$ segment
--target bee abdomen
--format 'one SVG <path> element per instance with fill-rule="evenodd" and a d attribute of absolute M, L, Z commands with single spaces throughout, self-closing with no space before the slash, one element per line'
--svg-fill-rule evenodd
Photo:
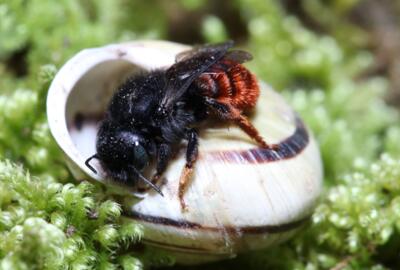
<path fill-rule="evenodd" d="M 234 64 L 228 69 L 223 69 L 220 65 L 227 65 L 230 63 L 219 63 L 211 68 L 209 71 L 201 75 L 197 80 L 197 84 L 201 90 L 203 95 L 206 96 L 211 97 L 221 102 L 228 103 L 241 110 L 249 109 L 255 106 L 259 95 L 259 87 L 255 76 L 241 64 Z"/>

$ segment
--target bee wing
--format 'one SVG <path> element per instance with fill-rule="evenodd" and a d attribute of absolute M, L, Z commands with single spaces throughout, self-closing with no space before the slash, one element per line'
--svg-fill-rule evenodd
<path fill-rule="evenodd" d="M 252 60 L 253 58 L 251 54 L 245 51 L 239 50 L 233 50 L 228 52 L 227 52 L 225 56 L 224 55 L 223 60 L 226 60 L 241 64 L 242 63 Z"/>
<path fill-rule="evenodd" d="M 227 52 L 223 58 L 218 61 L 209 69 L 202 73 L 212 74 L 216 74 L 228 72 L 229 70 L 239 64 L 249 61 L 253 58 L 251 54 L 245 51 L 239 50 L 234 50 Z"/>
<path fill-rule="evenodd" d="M 192 50 L 182 53 L 177 56 L 177 62 L 166 71 L 166 79 L 167 81 L 165 91 L 164 90 L 165 95 L 161 103 L 161 106 L 168 111 L 174 103 L 185 93 L 190 85 L 198 76 L 204 72 L 211 66 L 225 56 L 227 52 L 233 45 L 232 40 L 227 42 L 213 45 L 208 45 L 196 48 Z"/>
<path fill-rule="evenodd" d="M 223 50 L 227 50 L 232 47 L 233 47 L 234 43 L 233 41 L 228 41 L 226 42 L 206 45 L 196 46 L 192 49 L 190 50 L 184 51 L 176 55 L 175 60 L 176 63 L 184 61 L 201 54 L 204 53 L 209 53 L 214 54 L 218 52 Z"/>

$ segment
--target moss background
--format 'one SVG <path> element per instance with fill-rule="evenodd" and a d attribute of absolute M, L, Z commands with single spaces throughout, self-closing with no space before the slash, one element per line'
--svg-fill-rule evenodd
<path fill-rule="evenodd" d="M 129 1 L 125 0 L 0 0 L 0 269 L 137 269 L 172 266 L 174 259 L 162 254 L 155 254 L 140 244 L 141 226 L 120 222 L 121 208 L 103 190 L 88 183 L 76 184 L 66 168 L 59 150 L 50 136 L 45 115 L 45 97 L 49 84 L 57 70 L 68 58 L 83 48 L 139 38 L 156 38 L 188 43 L 216 42 L 230 38 L 253 53 L 255 59 L 248 66 L 261 78 L 283 93 L 313 130 L 320 144 L 325 167 L 325 192 L 308 228 L 287 243 L 275 248 L 242 255 L 233 260 L 192 269 L 400 269 L 400 127 L 399 123 L 400 77 L 400 2 L 393 0 L 320 0 L 232 0 Z"/>

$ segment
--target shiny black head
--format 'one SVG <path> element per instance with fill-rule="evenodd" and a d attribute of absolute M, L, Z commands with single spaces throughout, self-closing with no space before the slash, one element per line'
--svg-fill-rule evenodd
<path fill-rule="evenodd" d="M 141 134 L 128 131 L 123 131 L 119 130 L 117 131 L 110 131 L 99 135 L 96 147 L 97 151 L 97 156 L 106 167 L 112 169 L 125 169 L 129 170 L 129 167 L 133 167 L 140 171 L 142 171 L 149 161 L 149 155 L 146 150 L 145 141 Z"/>
<path fill-rule="evenodd" d="M 118 182 L 133 186 L 140 180 L 144 181 L 161 194 L 160 190 L 142 175 L 142 171 L 148 164 L 154 152 L 154 147 L 150 141 L 146 139 L 144 135 L 137 131 L 128 130 L 113 122 L 106 119 L 101 124 L 97 137 L 96 149 L 97 153 L 91 157 L 87 159 L 85 163 L 92 171 L 96 173 L 94 169 L 89 163 L 91 159 L 95 158 L 99 160 L 106 173 L 113 179 Z"/>

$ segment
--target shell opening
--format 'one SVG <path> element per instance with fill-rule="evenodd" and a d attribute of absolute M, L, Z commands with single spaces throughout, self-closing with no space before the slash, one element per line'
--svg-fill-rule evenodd
<path fill-rule="evenodd" d="M 82 156 L 83 160 L 95 153 L 95 146 L 97 130 L 99 122 L 103 119 L 108 103 L 113 94 L 121 83 L 128 77 L 136 72 L 141 71 L 138 67 L 127 61 L 119 59 L 114 60 L 109 60 L 98 64 L 86 72 L 77 82 L 73 88 L 68 98 L 65 111 L 67 128 L 71 139 L 77 150 Z M 95 168 L 97 162 L 93 161 Z"/>

